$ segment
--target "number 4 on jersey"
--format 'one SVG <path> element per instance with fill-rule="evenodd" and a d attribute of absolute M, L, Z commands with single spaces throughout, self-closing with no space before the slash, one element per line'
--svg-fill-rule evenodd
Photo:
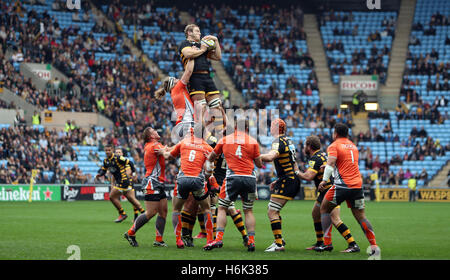
<path fill-rule="evenodd" d="M 235 155 L 239 157 L 240 158 L 242 158 L 241 144 L 240 146 L 239 144 L 236 150 Z"/>

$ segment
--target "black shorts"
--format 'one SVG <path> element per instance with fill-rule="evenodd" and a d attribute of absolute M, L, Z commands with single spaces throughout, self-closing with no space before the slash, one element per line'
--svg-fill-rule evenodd
<path fill-rule="evenodd" d="M 212 189 L 212 187 L 209 182 L 208 180 L 207 184 L 207 190 L 211 197 L 213 197 L 217 194 L 218 194 L 223 183 L 225 178 L 221 176 L 217 176 L 219 177 L 215 177 L 216 179 L 217 184 L 219 185 L 219 189 Z"/>
<path fill-rule="evenodd" d="M 191 77 L 189 82 L 188 89 L 190 95 L 199 94 L 205 94 L 205 97 L 211 94 L 219 94 L 219 92 L 214 82 L 209 73 L 208 74 L 204 74 L 194 73 Z"/>
<path fill-rule="evenodd" d="M 197 201 L 204 200 L 208 195 L 207 189 L 203 178 L 195 177 L 181 177 L 177 178 L 176 185 L 174 192 L 174 196 L 178 198 L 186 200 L 191 192 L 194 197 Z"/>
<path fill-rule="evenodd" d="M 330 188 L 327 188 L 325 191 L 321 192 L 317 190 L 318 195 L 316 201 L 320 204 L 322 203 L 323 199 L 325 196 L 327 192 Z"/>
<path fill-rule="evenodd" d="M 287 200 L 292 200 L 299 193 L 301 184 L 300 180 L 296 176 L 294 177 L 287 177 L 279 178 L 275 183 L 272 191 L 271 192 L 271 197 L 279 198 Z"/>
<path fill-rule="evenodd" d="M 226 199 L 231 201 L 235 201 L 240 194 L 243 202 L 253 202 L 256 198 L 256 178 L 252 177 L 242 176 L 232 176 L 226 178 L 224 184 L 221 189 L 219 196 L 220 199 Z"/>
<path fill-rule="evenodd" d="M 165 190 L 165 184 L 158 181 L 152 178 L 148 177 L 147 177 L 143 179 L 142 184 L 144 191 L 145 189 L 145 193 L 144 200 L 147 201 L 159 201 L 163 199 L 167 198 L 167 196 Z"/>
<path fill-rule="evenodd" d="M 364 209 L 365 207 L 364 198 L 364 194 L 362 188 L 337 188 L 333 185 L 328 191 L 325 196 L 326 199 L 336 205 L 340 205 L 342 202 L 346 201 L 349 208 Z"/>

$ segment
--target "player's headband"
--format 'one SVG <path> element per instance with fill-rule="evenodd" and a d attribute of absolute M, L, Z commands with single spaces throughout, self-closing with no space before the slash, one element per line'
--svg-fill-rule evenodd
<path fill-rule="evenodd" d="M 175 79 L 177 78 L 173 77 L 168 77 L 168 81 L 165 83 L 164 84 L 164 89 L 166 92 L 170 92 L 170 91 L 175 84 Z"/>

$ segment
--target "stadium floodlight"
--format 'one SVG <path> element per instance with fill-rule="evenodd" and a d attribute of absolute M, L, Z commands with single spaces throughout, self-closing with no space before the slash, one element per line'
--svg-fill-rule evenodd
<path fill-rule="evenodd" d="M 378 103 L 365 103 L 365 110 L 368 111 L 376 111 L 378 108 Z"/>

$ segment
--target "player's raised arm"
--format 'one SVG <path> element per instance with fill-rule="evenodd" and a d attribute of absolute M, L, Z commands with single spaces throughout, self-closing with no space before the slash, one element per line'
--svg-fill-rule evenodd
<path fill-rule="evenodd" d="M 198 48 L 187 46 L 182 49 L 181 52 L 185 58 L 189 59 L 193 59 L 201 55 L 207 51 L 207 47 L 205 44 L 201 44 L 201 48 L 200 49 Z"/>
<path fill-rule="evenodd" d="M 195 61 L 192 59 L 187 62 L 187 63 L 183 74 L 181 78 L 181 82 L 182 81 L 184 85 L 186 85 L 188 84 L 190 79 L 193 72 Z"/>
<path fill-rule="evenodd" d="M 217 37 L 216 36 L 208 35 L 203 38 L 205 40 L 213 40 L 215 43 L 215 49 L 209 52 L 208 54 L 208 58 L 214 60 L 220 61 L 222 57 L 221 49 L 220 44 Z"/>

